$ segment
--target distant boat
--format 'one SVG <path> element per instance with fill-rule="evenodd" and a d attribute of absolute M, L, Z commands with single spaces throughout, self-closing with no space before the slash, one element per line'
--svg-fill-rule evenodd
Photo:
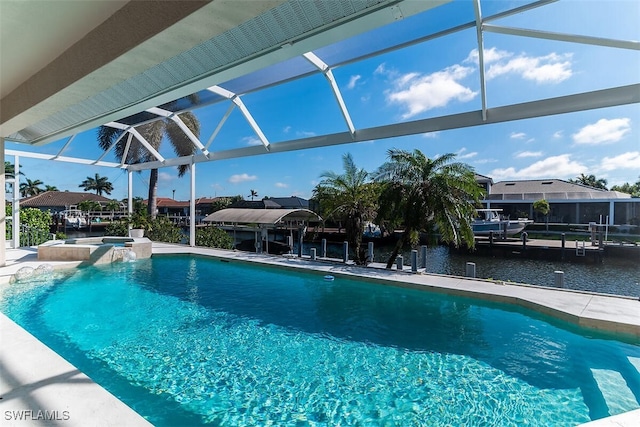
<path fill-rule="evenodd" d="M 66 210 L 61 212 L 65 222 L 65 226 L 70 228 L 79 229 L 87 227 L 88 224 L 84 213 L 79 210 L 72 209 Z"/>
<path fill-rule="evenodd" d="M 378 238 L 382 236 L 381 230 L 379 226 L 370 222 L 367 222 L 364 227 L 363 236 L 363 237 L 370 238 Z"/>
<path fill-rule="evenodd" d="M 496 235 L 500 235 L 504 234 L 506 228 L 506 235 L 511 236 L 521 232 L 530 224 L 534 222 L 526 218 L 520 218 L 516 220 L 511 220 L 507 218 L 502 218 L 501 213 L 503 209 L 477 209 L 478 216 L 472 223 L 474 235 L 487 236 L 492 232 Z"/>

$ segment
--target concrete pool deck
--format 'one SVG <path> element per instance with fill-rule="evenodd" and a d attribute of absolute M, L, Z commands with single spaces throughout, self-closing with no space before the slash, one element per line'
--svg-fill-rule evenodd
<path fill-rule="evenodd" d="M 24 426 L 58 425 L 63 426 L 138 426 L 150 425 L 147 421 L 4 315 L 0 314 L 0 409 L 3 425 Z M 312 261 L 307 258 L 273 256 L 158 243 L 153 243 L 153 254 L 193 254 L 246 262 L 260 263 L 284 268 L 314 270 L 329 275 L 353 276 L 376 282 L 429 290 L 522 306 L 588 328 L 622 333 L 634 340 L 640 339 L 640 303 L 637 299 L 497 282 L 427 274 L 414 274 L 369 267 L 365 268 L 325 261 Z M 36 267 L 46 263 L 56 268 L 75 268 L 79 262 L 45 262 L 37 260 L 37 249 L 7 249 L 7 266 L 0 268 L 0 285 L 9 283 L 11 276 L 24 266 Z M 585 424 L 591 427 L 621 426 L 628 427 L 639 425 L 640 409 Z M 55 419 L 48 421 L 42 420 L 47 416 Z"/>

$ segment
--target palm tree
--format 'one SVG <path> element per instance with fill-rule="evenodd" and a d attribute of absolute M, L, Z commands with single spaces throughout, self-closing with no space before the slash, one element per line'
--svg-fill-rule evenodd
<path fill-rule="evenodd" d="M 45 191 L 59 191 L 57 187 L 56 186 L 46 185 L 45 186 Z"/>
<path fill-rule="evenodd" d="M 20 193 L 22 197 L 26 197 L 38 195 L 44 191 L 40 186 L 43 185 L 43 182 L 39 180 L 32 180 L 25 178 L 26 182 L 20 183 Z"/>
<path fill-rule="evenodd" d="M 8 178 L 15 178 L 15 165 L 7 161 L 4 162 L 5 168 L 5 177 Z M 24 172 L 19 172 L 19 175 L 23 175 L 24 177 Z"/>
<path fill-rule="evenodd" d="M 115 215 L 115 211 L 120 211 L 121 207 L 120 203 L 114 200 L 111 200 L 105 204 L 105 210 L 112 212 L 110 218 L 112 221 Z"/>
<path fill-rule="evenodd" d="M 135 128 L 154 149 L 158 150 L 165 137 L 169 140 L 176 154 L 181 157 L 194 155 L 196 149 L 193 143 L 177 124 L 169 118 L 164 118 L 138 126 Z M 126 156 L 125 163 L 131 164 L 136 163 L 142 163 L 157 160 L 135 137 L 132 141 Z M 150 173 L 147 212 L 151 218 L 156 218 L 157 203 L 158 169 L 151 169 Z M 106 151 L 122 134 L 123 130 L 102 126 L 98 132 L 99 147 Z M 184 112 L 177 115 L 196 137 L 200 135 L 200 124 L 196 116 L 190 112 Z M 126 138 L 121 138 L 113 149 L 118 160 L 122 160 L 127 145 Z M 178 165 L 178 176 L 181 177 L 190 169 L 190 165 Z M 174 101 L 160 107 L 166 110 L 174 111 L 179 101 Z M 195 96 L 193 95 L 187 98 L 192 104 L 196 102 Z"/>
<path fill-rule="evenodd" d="M 253 189 L 252 190 L 251 188 L 249 197 L 251 197 L 251 201 L 253 201 L 255 196 L 256 198 L 258 195 L 257 191 Z"/>
<path fill-rule="evenodd" d="M 475 210 L 485 191 L 477 184 L 473 169 L 464 163 L 454 162 L 455 154 L 450 153 L 431 160 L 417 149 L 412 152 L 393 149 L 388 152 L 389 161 L 382 165 L 375 173 L 375 180 L 385 183 L 381 194 L 378 215 L 378 222 L 387 221 L 392 227 L 403 226 L 403 232 L 387 262 L 387 268 L 391 268 L 399 252 L 405 244 L 417 245 L 421 230 L 433 236 L 437 233 L 444 242 L 452 243 L 458 246 L 464 243 L 468 247 L 473 247 L 475 243 L 472 227 L 472 220 L 476 212 Z"/>
<path fill-rule="evenodd" d="M 357 169 L 351 154 L 344 154 L 343 159 L 344 174 L 339 174 L 332 172 L 325 172 L 321 175 L 322 181 L 314 188 L 314 197 L 321 205 L 325 220 L 331 218 L 344 221 L 347 240 L 355 252 L 355 263 L 362 264 L 366 262 L 365 251 L 361 249 L 361 245 L 365 222 L 373 219 L 375 215 L 377 194 L 376 190 L 377 186 L 370 181 L 369 173 L 363 169 Z"/>
<path fill-rule="evenodd" d="M 599 189 L 607 190 L 607 179 L 597 179 L 595 175 L 586 175 L 583 173 L 581 173 L 580 176 L 573 180 L 570 179 L 569 182 L 576 183 L 580 184 Z"/>
<path fill-rule="evenodd" d="M 101 195 L 105 192 L 109 196 L 113 190 L 113 186 L 111 182 L 109 182 L 107 177 L 101 177 L 97 172 L 94 177 L 88 177 L 78 186 L 84 189 L 84 191 L 91 191 L 95 190 L 97 195 Z"/>

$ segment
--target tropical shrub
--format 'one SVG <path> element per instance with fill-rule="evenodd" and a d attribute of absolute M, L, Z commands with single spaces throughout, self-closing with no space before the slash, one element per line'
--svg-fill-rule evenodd
<path fill-rule="evenodd" d="M 125 237 L 129 235 L 128 221 L 113 221 L 105 227 L 105 236 L 116 236 Z"/>
<path fill-rule="evenodd" d="M 150 240 L 171 243 L 180 243 L 184 236 L 180 228 L 172 222 L 166 217 L 160 216 L 148 222 L 145 233 L 145 237 L 149 238 Z"/>
<path fill-rule="evenodd" d="M 22 208 L 20 211 L 20 223 L 22 227 L 20 234 L 20 246 L 32 246 L 41 244 L 50 239 L 50 226 L 52 222 L 51 215 L 48 211 L 44 212 L 36 208 Z M 7 218 L 11 218 L 12 212 L 11 205 L 6 205 L 5 214 Z M 13 223 L 11 226 L 6 228 L 6 238 L 11 240 L 12 232 Z"/>
<path fill-rule="evenodd" d="M 22 208 L 20 211 L 20 220 L 21 224 L 25 225 L 31 228 L 48 231 L 50 226 L 52 222 L 51 218 L 51 214 L 48 212 L 44 212 L 39 209 L 35 208 Z"/>
<path fill-rule="evenodd" d="M 233 241 L 226 231 L 212 225 L 196 229 L 195 242 L 197 246 L 202 246 L 226 249 L 233 249 Z"/>

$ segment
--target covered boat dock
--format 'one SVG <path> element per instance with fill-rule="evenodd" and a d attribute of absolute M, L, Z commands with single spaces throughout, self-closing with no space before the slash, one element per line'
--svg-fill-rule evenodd
<path fill-rule="evenodd" d="M 204 218 L 203 222 L 216 223 L 220 225 L 222 229 L 233 231 L 234 246 L 237 245 L 237 233 L 254 232 L 254 245 L 256 253 L 282 253 L 292 251 L 293 246 L 294 229 L 298 239 L 298 255 L 301 255 L 303 237 L 310 222 L 321 222 L 322 218 L 313 211 L 306 209 L 262 209 L 240 208 L 230 208 L 217 211 Z M 283 242 L 277 241 L 278 230 L 282 230 Z M 273 231 L 270 238 L 269 230 Z M 269 247 L 271 243 L 271 252 Z"/>

